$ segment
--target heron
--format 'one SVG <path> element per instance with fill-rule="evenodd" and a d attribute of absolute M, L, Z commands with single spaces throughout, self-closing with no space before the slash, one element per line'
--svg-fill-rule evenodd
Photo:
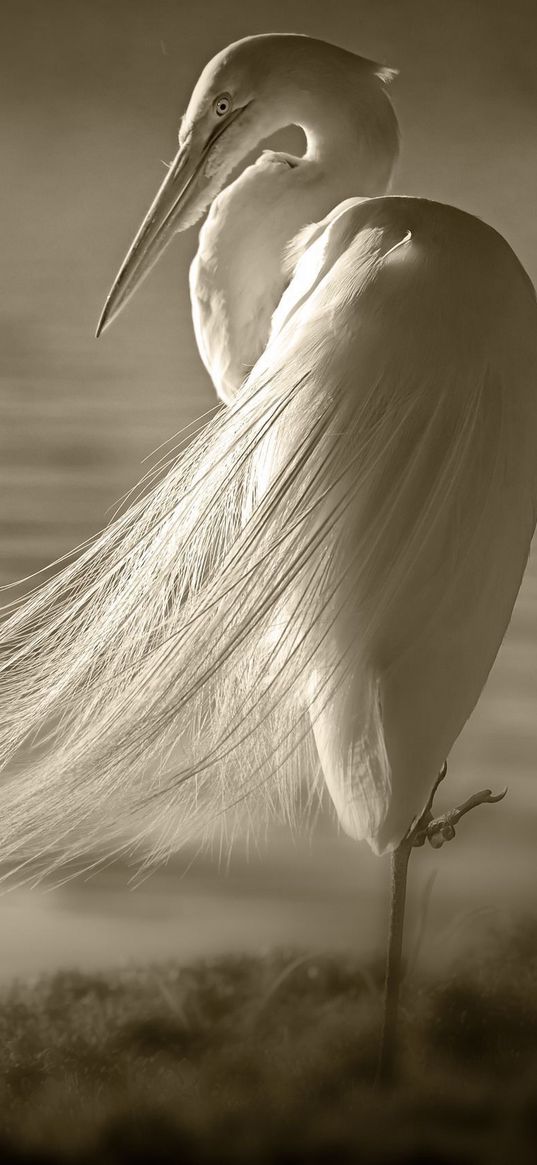
<path fill-rule="evenodd" d="M 219 52 L 202 71 L 180 124 L 178 150 L 117 275 L 100 320 L 97 335 L 115 319 L 176 234 L 203 221 L 190 278 L 193 324 L 200 355 L 222 403 L 207 424 L 166 462 L 163 473 L 115 521 L 9 613 L 4 628 L 2 747 L 7 761 L 25 755 L 3 789 L 2 852 L 25 863 L 25 847 L 51 858 L 79 853 L 82 839 L 145 845 L 154 861 L 216 822 L 252 821 L 277 807 L 292 819 L 305 770 L 328 792 L 344 832 L 392 858 L 393 882 L 381 1078 L 393 1077 L 407 864 L 413 846 L 450 839 L 461 816 L 476 804 L 499 799 L 485 789 L 450 813 L 434 818 L 431 806 L 450 751 L 478 700 L 509 623 L 537 518 L 537 306 L 531 281 L 506 240 L 490 226 L 460 209 L 422 198 L 388 194 L 399 147 L 398 123 L 388 91 L 395 70 L 323 41 L 296 34 L 265 34 L 244 38 Z M 266 150 L 245 166 L 249 153 L 274 132 L 292 124 L 304 130 L 304 155 Z"/>

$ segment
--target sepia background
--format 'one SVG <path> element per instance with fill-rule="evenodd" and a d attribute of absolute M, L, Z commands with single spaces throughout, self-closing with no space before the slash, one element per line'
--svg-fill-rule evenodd
<path fill-rule="evenodd" d="M 260 31 L 297 31 L 324 38 L 401 70 L 391 92 L 402 127 L 403 150 L 393 190 L 445 200 L 483 217 L 505 235 L 535 281 L 537 277 L 535 7 L 532 0 L 306 0 L 200 0 L 3 0 L 0 9 L 1 162 L 0 203 L 1 296 L 0 301 L 0 581 L 5 585 L 42 567 L 97 530 L 144 471 L 142 458 L 213 404 L 213 393 L 193 342 L 186 272 L 196 246 L 196 231 L 180 236 L 124 315 L 98 343 L 92 338 L 102 303 L 125 250 L 164 173 L 162 162 L 175 153 L 177 126 L 197 75 L 209 57 L 231 40 Z M 387 865 L 339 834 L 330 813 L 324 813 L 312 838 L 292 838 L 279 826 L 253 853 L 239 846 L 229 862 L 206 857 L 189 866 L 188 855 L 132 890 L 129 869 L 114 867 L 94 878 L 57 889 L 13 891 L 0 898 L 3 979 L 63 965 L 97 966 L 174 953 L 180 958 L 230 948 L 261 950 L 278 942 L 368 952 L 380 946 L 387 886 Z M 510 788 L 502 807 L 481 810 L 462 824 L 456 845 L 415 858 L 412 886 L 415 915 L 437 870 L 422 957 L 444 959 L 447 946 L 468 940 L 480 915 L 535 909 L 535 854 L 537 836 L 537 567 L 531 560 L 510 629 L 479 707 L 453 752 L 442 804 L 450 804 L 483 786 Z"/>

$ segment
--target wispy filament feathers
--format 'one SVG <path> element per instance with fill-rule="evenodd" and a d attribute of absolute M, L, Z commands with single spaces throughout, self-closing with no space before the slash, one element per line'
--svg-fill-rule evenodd
<path fill-rule="evenodd" d="M 449 365 L 447 336 L 452 322 L 436 312 L 436 335 L 428 338 L 420 364 L 407 330 L 429 294 L 426 277 L 411 271 L 403 302 L 389 289 L 393 276 L 381 260 L 402 236 L 399 221 L 391 230 L 363 230 L 266 354 L 233 405 L 217 413 L 157 481 L 54 578 L 35 591 L 4 621 L 0 659 L 0 750 L 6 772 L 0 800 L 0 856 L 11 864 L 39 855 L 45 867 L 97 846 L 102 852 L 138 844 L 149 860 L 164 858 L 180 844 L 207 836 L 218 824 L 231 833 L 240 819 L 254 822 L 275 811 L 294 817 L 302 782 L 308 803 L 320 777 L 311 726 L 358 668 L 364 680 L 362 762 L 379 768 L 372 795 L 365 778 L 361 833 L 374 840 L 389 809 L 394 780 L 383 738 L 381 690 L 385 630 L 406 587 L 424 591 L 420 628 L 402 620 L 390 648 L 389 668 L 427 631 L 432 612 L 449 603 L 503 471 L 501 456 L 503 389 L 492 389 L 485 334 Z M 419 563 L 433 562 L 437 538 L 445 538 L 449 575 L 444 594 L 428 605 L 430 578 Z M 454 552 L 453 531 L 462 505 L 467 519 L 459 525 Z M 337 328 L 327 325 L 327 310 L 337 317 Z M 378 336 L 390 335 L 389 351 Z"/>

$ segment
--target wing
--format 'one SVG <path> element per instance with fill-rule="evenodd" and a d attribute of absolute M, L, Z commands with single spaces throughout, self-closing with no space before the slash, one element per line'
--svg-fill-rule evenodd
<path fill-rule="evenodd" d="M 344 829 L 354 837 L 366 837 L 377 851 L 398 843 L 423 807 L 438 770 L 477 701 L 508 624 L 525 565 L 535 521 L 536 475 L 536 316 L 534 291 L 507 243 L 482 223 L 453 209 L 414 199 L 385 198 L 345 203 L 308 235 L 293 278 L 274 316 L 272 338 L 264 358 L 268 367 L 278 362 L 312 375 L 319 393 L 337 402 L 332 466 L 319 468 L 326 490 L 326 508 L 319 507 L 315 521 L 329 525 L 332 557 L 323 585 L 327 608 L 318 613 L 325 636 L 312 658 L 306 686 L 316 744 L 326 782 Z M 265 484 L 291 454 L 284 425 L 261 471 Z"/>

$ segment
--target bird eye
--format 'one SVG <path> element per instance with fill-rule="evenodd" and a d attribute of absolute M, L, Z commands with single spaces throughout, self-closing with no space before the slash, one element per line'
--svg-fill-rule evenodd
<path fill-rule="evenodd" d="M 231 107 L 231 98 L 226 94 L 222 94 L 214 101 L 214 109 L 217 116 L 221 117 L 226 115 L 229 111 Z"/>

